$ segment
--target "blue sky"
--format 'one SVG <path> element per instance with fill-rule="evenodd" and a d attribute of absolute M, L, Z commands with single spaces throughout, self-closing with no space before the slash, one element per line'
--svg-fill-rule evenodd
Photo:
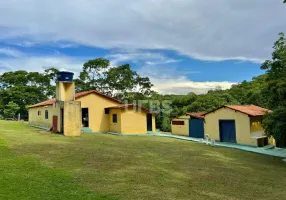
<path fill-rule="evenodd" d="M 22 69 L 30 71 L 42 71 L 48 67 L 56 67 L 62 70 L 69 70 L 77 73 L 81 70 L 83 62 L 99 57 L 104 57 L 110 60 L 112 66 L 128 63 L 141 75 L 150 77 L 156 91 L 163 93 L 185 94 L 190 92 L 203 93 L 218 86 L 224 89 L 228 89 L 231 85 L 264 73 L 260 68 L 261 63 L 266 59 L 271 58 L 272 47 L 273 43 L 278 37 L 278 33 L 286 30 L 286 8 L 280 0 L 214 0 L 210 2 L 198 0 L 140 0 L 136 1 L 128 0 L 117 1 L 113 0 L 102 1 L 96 0 L 71 1 L 65 0 L 59 1 L 24 0 L 0 2 L 0 73 Z"/>

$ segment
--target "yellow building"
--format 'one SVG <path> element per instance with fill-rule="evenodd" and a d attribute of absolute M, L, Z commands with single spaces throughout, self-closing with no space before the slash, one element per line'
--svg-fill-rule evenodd
<path fill-rule="evenodd" d="M 56 132 L 61 132 L 65 135 L 69 135 L 73 136 L 80 135 L 81 130 L 88 130 L 88 132 L 111 132 L 131 134 L 145 134 L 156 131 L 155 124 L 155 114 L 146 109 L 145 108 L 133 105 L 124 105 L 121 101 L 103 94 L 95 90 L 82 92 L 75 94 L 74 89 L 74 83 L 58 82 L 57 87 L 56 98 L 28 107 L 29 115 L 29 124 L 48 128 Z"/>
<path fill-rule="evenodd" d="M 235 143 L 246 145 L 257 146 L 264 146 L 270 144 L 275 145 L 275 139 L 267 137 L 263 129 L 261 124 L 263 115 L 272 111 L 253 105 L 226 105 L 205 114 L 205 125 L 204 123 L 205 134 L 207 134 L 209 138 L 217 141 Z"/>
<path fill-rule="evenodd" d="M 171 121 L 171 130 L 172 134 L 177 135 L 187 136 L 197 138 L 204 138 L 204 116 L 205 112 L 201 112 L 199 113 L 187 113 L 186 115 L 176 118 Z"/>

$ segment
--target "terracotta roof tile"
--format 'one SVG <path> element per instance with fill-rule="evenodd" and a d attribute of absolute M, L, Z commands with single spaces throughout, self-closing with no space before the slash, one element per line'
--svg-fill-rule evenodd
<path fill-rule="evenodd" d="M 188 113 L 185 115 L 195 118 L 203 119 L 204 118 L 204 114 L 206 114 L 206 112 L 199 112 L 195 113 Z"/>
<path fill-rule="evenodd" d="M 94 93 L 92 94 L 96 94 L 103 97 L 116 102 L 121 104 L 123 102 L 119 100 L 112 97 L 106 95 L 102 93 L 95 90 L 89 90 L 91 91 L 86 91 L 78 93 L 76 93 L 75 98 L 78 99 L 78 98 Z M 38 107 L 42 106 L 53 105 L 56 101 L 56 99 L 54 98 L 49 100 L 27 107 L 30 108 Z"/>
<path fill-rule="evenodd" d="M 209 113 L 213 112 L 221 108 L 225 108 L 224 107 L 243 113 L 246 114 L 250 116 L 262 116 L 266 114 L 268 112 L 272 112 L 272 111 L 265 108 L 260 107 L 255 105 L 225 105 L 223 106 L 218 108 L 212 111 L 208 112 L 203 115 L 205 115 Z"/>
<path fill-rule="evenodd" d="M 272 111 L 265 108 L 259 107 L 260 106 L 250 105 L 226 105 L 225 107 L 241 112 L 247 114 L 251 116 L 262 116 L 266 114 L 268 112 L 272 112 Z"/>

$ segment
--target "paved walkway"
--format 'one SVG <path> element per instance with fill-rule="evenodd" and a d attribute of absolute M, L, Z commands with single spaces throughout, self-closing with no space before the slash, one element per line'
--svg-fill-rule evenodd
<path fill-rule="evenodd" d="M 238 149 L 251 152 L 267 155 L 278 157 L 286 158 L 286 149 L 278 148 L 270 149 L 266 149 L 262 147 L 260 147 L 262 148 L 243 145 L 236 144 L 232 143 L 216 142 L 215 145 L 216 146 L 231 148 Z M 196 142 L 200 142 L 200 139 L 196 138 L 193 138 L 184 136 L 180 136 L 163 133 L 157 133 L 153 135 L 157 135 L 163 137 L 175 138 L 178 139 L 191 141 Z M 204 144 L 206 141 L 207 140 L 204 140 Z"/>
<path fill-rule="evenodd" d="M 231 143 L 220 142 L 216 142 L 215 145 L 216 146 L 230 148 L 238 149 L 246 151 L 251 152 L 272 156 L 286 158 L 286 149 L 279 148 L 269 149 L 265 149 L 264 147 L 258 148 L 260 147 L 255 147 L 237 144 Z M 121 134 L 110 132 L 107 134 L 111 134 L 121 136 L 155 136 L 173 138 L 183 140 L 191 141 L 196 142 L 201 142 L 201 139 L 197 138 L 188 137 L 184 136 L 173 135 L 170 133 L 164 133 L 158 132 L 154 133 L 142 134 L 143 135 L 137 134 Z M 203 145 L 206 145 L 206 141 L 204 138 L 202 146 Z M 210 146 L 210 142 L 209 140 L 209 144 Z"/>

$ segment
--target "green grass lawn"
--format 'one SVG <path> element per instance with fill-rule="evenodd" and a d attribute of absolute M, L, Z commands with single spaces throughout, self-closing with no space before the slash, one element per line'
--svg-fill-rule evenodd
<path fill-rule="evenodd" d="M 151 200 L 186 199 L 244 199 L 286 199 L 286 163 L 277 158 L 226 148 L 212 147 L 196 143 L 168 138 L 155 137 L 130 137 L 101 134 L 85 134 L 80 137 L 75 138 L 52 134 L 47 134 L 43 131 L 28 127 L 22 123 L 0 121 L 0 199 L 111 199 L 146 199 Z"/>

